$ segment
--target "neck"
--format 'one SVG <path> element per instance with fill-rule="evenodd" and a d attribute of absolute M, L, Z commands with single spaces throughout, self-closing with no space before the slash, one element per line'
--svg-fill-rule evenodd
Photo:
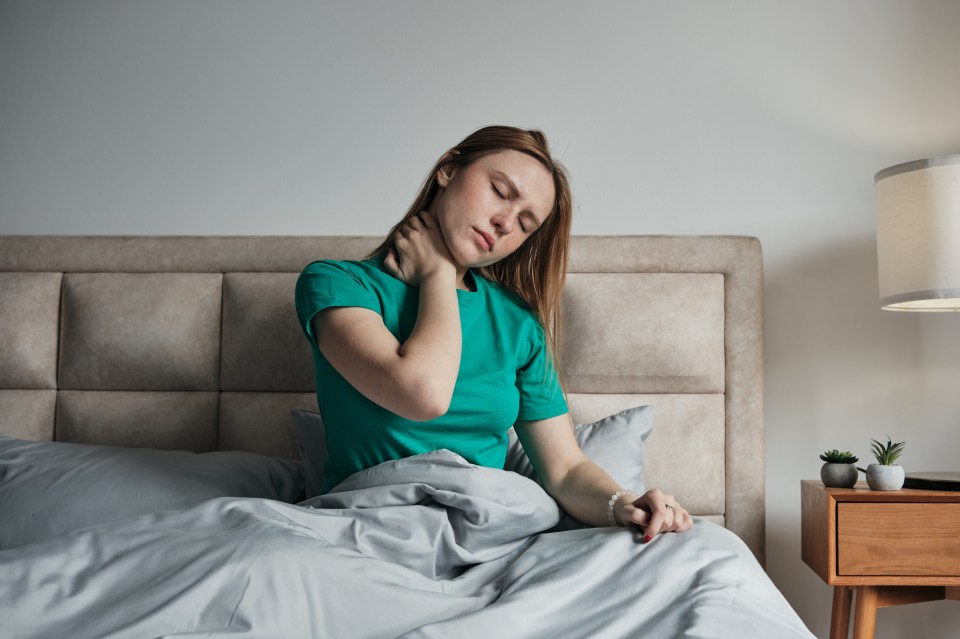
<path fill-rule="evenodd" d="M 468 269 L 464 268 L 457 267 L 457 288 L 460 289 L 470 291 L 474 291 L 473 285 L 475 282 L 471 281 L 469 284 L 466 280 L 466 274 Z"/>
<path fill-rule="evenodd" d="M 466 283 L 466 274 L 468 270 L 466 267 L 457 266 L 457 288 L 460 289 L 470 291 L 474 291 L 475 287 L 472 286 L 476 282 Z M 434 219 L 438 219 L 437 212 L 437 202 L 444 189 L 438 187 L 438 191 L 430 204 L 427 208 L 427 211 L 434 215 Z"/>

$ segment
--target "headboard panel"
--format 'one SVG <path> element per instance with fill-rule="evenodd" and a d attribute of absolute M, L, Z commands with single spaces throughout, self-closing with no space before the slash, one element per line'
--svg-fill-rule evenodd
<path fill-rule="evenodd" d="M 0 432 L 25 438 L 196 450 L 238 449 L 294 458 L 298 447 L 288 420 L 291 407 L 316 408 L 311 352 L 299 329 L 293 305 L 294 282 L 304 266 L 315 259 L 358 259 L 379 243 L 375 237 L 120 237 L 0 236 Z M 712 517 L 740 535 L 762 562 L 764 529 L 762 314 L 762 259 L 756 238 L 665 236 L 573 237 L 561 349 L 568 399 L 574 421 L 587 422 L 644 402 L 656 405 L 655 428 L 648 442 L 647 483 L 668 489 L 695 514 Z"/>

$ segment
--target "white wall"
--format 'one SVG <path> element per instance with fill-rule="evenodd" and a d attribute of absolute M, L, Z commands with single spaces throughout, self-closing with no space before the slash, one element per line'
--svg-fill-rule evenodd
<path fill-rule="evenodd" d="M 877 307 L 872 174 L 894 163 L 960 150 L 960 3 L 927 1 L 711 2 L 293 2 L 210 1 L 63 2 L 9 0 L 0 4 L 0 234 L 381 234 L 400 216 L 435 157 L 469 131 L 490 122 L 542 127 L 572 173 L 578 202 L 576 234 L 746 234 L 760 237 L 765 251 L 768 570 L 815 634 L 826 636 L 832 596 L 799 558 L 799 480 L 817 477 L 820 451 L 836 447 L 867 455 L 869 439 L 888 433 L 909 443 L 902 461 L 908 470 L 956 468 L 960 440 L 960 315 L 883 314 Z M 955 637 L 960 609 L 951 601 L 880 610 L 878 637 Z"/>

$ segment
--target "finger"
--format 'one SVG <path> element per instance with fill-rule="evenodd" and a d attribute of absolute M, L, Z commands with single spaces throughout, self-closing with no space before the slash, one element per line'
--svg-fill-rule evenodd
<path fill-rule="evenodd" d="M 662 507 L 663 521 L 660 528 L 660 532 L 671 532 L 676 530 L 682 520 L 681 511 L 679 506 L 666 500 Z"/>
<path fill-rule="evenodd" d="M 647 543 L 653 539 L 662 529 L 664 521 L 663 509 L 655 510 L 650 514 L 650 520 L 644 531 L 643 543 Z"/>
<path fill-rule="evenodd" d="M 665 523 L 664 528 L 668 530 L 675 530 L 681 519 L 680 513 L 675 506 L 670 505 L 669 509 L 665 506 L 666 511 L 665 516 Z"/>
<path fill-rule="evenodd" d="M 650 517 L 649 513 L 639 508 L 632 505 L 628 505 L 624 507 L 624 512 L 621 518 L 625 525 L 632 525 L 645 526 L 648 524 Z"/>
<path fill-rule="evenodd" d="M 677 505 L 676 510 L 675 519 L 673 529 L 676 532 L 681 532 L 687 529 L 690 523 L 689 514 Z"/>
<path fill-rule="evenodd" d="M 674 510 L 665 508 L 663 524 L 662 523 L 660 532 L 671 532 L 676 530 L 676 527 L 679 522 L 679 516 Z"/>
<path fill-rule="evenodd" d="M 399 271 L 397 260 L 397 255 L 393 247 L 389 247 L 384 262 L 385 266 L 391 274 L 396 275 Z"/>

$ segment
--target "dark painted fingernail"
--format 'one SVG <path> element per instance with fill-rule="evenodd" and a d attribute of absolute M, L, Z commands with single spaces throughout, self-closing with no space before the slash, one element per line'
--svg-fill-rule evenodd
<path fill-rule="evenodd" d="M 645 544 L 652 540 L 652 536 L 648 535 L 646 535 L 643 539 L 643 543 Z"/>

